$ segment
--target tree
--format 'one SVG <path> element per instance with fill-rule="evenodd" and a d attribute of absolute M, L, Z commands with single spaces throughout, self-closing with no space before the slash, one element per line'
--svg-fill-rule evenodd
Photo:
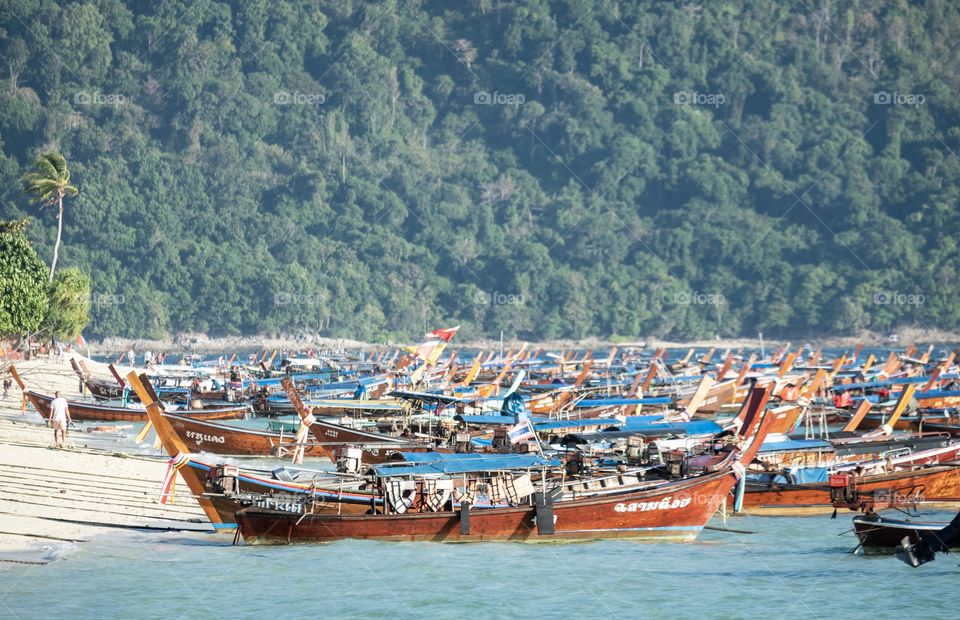
<path fill-rule="evenodd" d="M 75 340 L 90 321 L 90 301 L 91 279 L 76 268 L 67 268 L 58 272 L 49 286 L 49 308 L 40 326 L 46 337 L 63 340 Z"/>
<path fill-rule="evenodd" d="M 25 219 L 17 221 L 0 221 L 0 336 L 27 334 L 34 332 L 38 329 L 47 311 L 48 303 L 45 274 L 46 269 L 23 232 L 29 220 Z"/>
<path fill-rule="evenodd" d="M 39 202 L 44 206 L 58 205 L 58 228 L 49 275 L 49 280 L 52 284 L 58 258 L 62 234 L 63 216 L 63 199 L 67 196 L 74 196 L 78 193 L 78 189 L 69 183 L 70 175 L 65 158 L 59 152 L 51 151 L 42 154 L 33 164 L 33 170 L 22 177 L 25 192 L 31 196 L 31 202 L 35 203 Z"/>

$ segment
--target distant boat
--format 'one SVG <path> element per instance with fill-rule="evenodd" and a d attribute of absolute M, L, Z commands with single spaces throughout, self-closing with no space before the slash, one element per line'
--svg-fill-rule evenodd
<path fill-rule="evenodd" d="M 903 549 L 903 542 L 906 537 L 911 545 L 926 541 L 936 550 L 944 551 L 951 549 L 960 548 L 960 511 L 951 522 L 933 522 L 886 518 L 873 513 L 853 517 L 854 530 L 865 554 L 891 554 Z"/>

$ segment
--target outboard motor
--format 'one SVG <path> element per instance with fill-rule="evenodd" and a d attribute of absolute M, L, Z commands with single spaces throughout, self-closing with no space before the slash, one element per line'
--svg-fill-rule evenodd
<path fill-rule="evenodd" d="M 337 449 L 336 454 L 336 459 L 337 469 L 339 472 L 356 474 L 360 470 L 362 463 L 362 449 L 357 447 L 350 446 Z"/>

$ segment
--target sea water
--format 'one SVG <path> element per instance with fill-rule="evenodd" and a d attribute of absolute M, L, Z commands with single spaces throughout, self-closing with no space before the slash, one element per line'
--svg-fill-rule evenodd
<path fill-rule="evenodd" d="M 3 565 L 0 569 L 0 618 L 258 618 L 267 620 L 301 618 L 543 618 L 818 618 L 956 618 L 960 617 L 959 568 L 954 555 L 941 555 L 932 563 L 914 569 L 890 556 L 863 556 L 850 553 L 856 545 L 848 512 L 841 512 L 835 521 L 828 516 L 788 517 L 716 517 L 710 525 L 752 532 L 738 533 L 705 530 L 694 544 L 607 541 L 555 544 L 482 543 L 472 544 L 406 543 L 347 541 L 315 546 L 256 547 L 232 546 L 230 535 L 118 532 L 116 536 L 76 546 L 61 559 L 45 566 Z M 921 519 L 950 519 L 949 512 L 923 512 Z"/>

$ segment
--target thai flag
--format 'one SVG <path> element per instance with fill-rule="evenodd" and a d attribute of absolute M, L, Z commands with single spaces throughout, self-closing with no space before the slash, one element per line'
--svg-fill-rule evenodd
<path fill-rule="evenodd" d="M 460 328 L 459 324 L 457 327 L 437 329 L 425 335 L 429 338 L 438 338 L 449 343 Z"/>
<path fill-rule="evenodd" d="M 511 444 L 515 444 L 525 440 L 533 439 L 536 436 L 531 425 L 529 419 L 524 418 L 522 421 L 508 430 L 508 434 Z"/>

